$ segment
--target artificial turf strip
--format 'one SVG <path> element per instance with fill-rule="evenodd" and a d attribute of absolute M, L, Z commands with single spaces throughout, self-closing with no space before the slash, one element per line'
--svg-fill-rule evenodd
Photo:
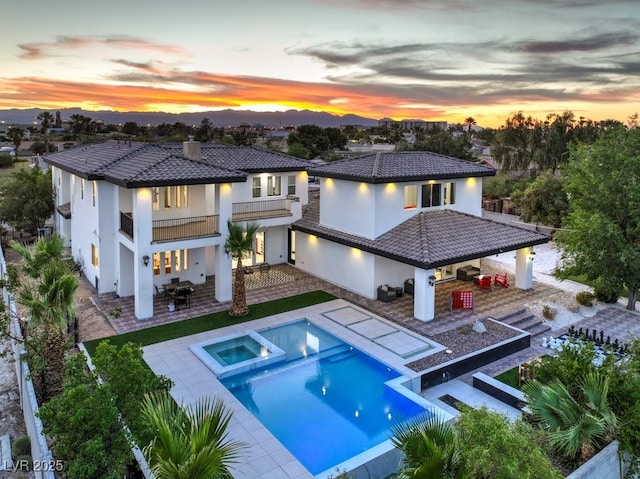
<path fill-rule="evenodd" d="M 496 376 L 495 379 L 517 389 L 520 389 L 519 382 L 519 367 L 517 366 L 504 372 Z"/>
<path fill-rule="evenodd" d="M 98 345 L 102 341 L 106 340 L 119 347 L 129 342 L 144 346 L 202 332 L 245 322 L 337 299 L 336 297 L 324 291 L 319 290 L 253 305 L 250 305 L 249 312 L 246 316 L 238 317 L 230 316 L 227 311 L 223 311 L 186 320 L 152 327 L 124 334 L 88 341 L 84 343 L 89 355 L 93 356 Z"/>

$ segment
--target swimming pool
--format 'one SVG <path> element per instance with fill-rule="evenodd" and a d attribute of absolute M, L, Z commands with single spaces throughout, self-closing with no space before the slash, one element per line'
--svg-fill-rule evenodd
<path fill-rule="evenodd" d="M 390 425 L 421 414 L 429 414 L 427 408 L 412 399 L 419 397 L 400 385 L 401 374 L 351 346 L 305 319 L 288 324 L 257 331 L 268 342 L 283 350 L 286 355 L 277 363 L 220 380 L 227 389 L 314 475 L 333 469 L 340 464 L 388 440 L 390 436 Z"/>

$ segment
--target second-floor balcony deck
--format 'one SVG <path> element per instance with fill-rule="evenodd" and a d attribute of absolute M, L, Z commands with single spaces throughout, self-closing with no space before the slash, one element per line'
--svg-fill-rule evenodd
<path fill-rule="evenodd" d="M 295 196 L 287 196 L 286 198 L 280 199 L 233 203 L 232 208 L 232 221 L 247 221 L 267 218 L 271 218 L 288 216 L 292 216 L 291 209 L 291 204 L 295 202 L 299 202 L 299 198 Z"/>
<path fill-rule="evenodd" d="M 157 220 L 152 220 L 152 242 L 156 243 L 213 236 L 219 236 L 219 215 L 208 215 L 206 216 L 199 216 Z M 120 212 L 120 230 L 133 240 L 134 238 L 134 220 L 131 213 L 126 213 Z"/>

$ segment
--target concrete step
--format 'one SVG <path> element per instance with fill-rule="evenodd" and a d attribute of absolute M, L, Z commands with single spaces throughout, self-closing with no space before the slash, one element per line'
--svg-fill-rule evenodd
<path fill-rule="evenodd" d="M 545 333 L 551 329 L 548 325 L 546 325 L 538 318 L 530 313 L 525 309 L 521 309 L 497 319 L 504 323 L 530 333 L 532 337 Z"/>
<path fill-rule="evenodd" d="M 537 325 L 532 327 L 527 330 L 531 335 L 532 339 L 546 333 L 547 332 L 551 330 L 551 327 L 541 322 L 540 321 Z"/>

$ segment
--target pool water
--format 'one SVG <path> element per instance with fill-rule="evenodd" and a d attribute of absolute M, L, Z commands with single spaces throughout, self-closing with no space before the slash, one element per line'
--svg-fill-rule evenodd
<path fill-rule="evenodd" d="M 218 344 L 214 344 L 204 347 L 204 350 L 221 364 L 227 366 L 250 360 L 260 356 L 264 348 L 260 343 L 250 336 L 240 336 L 242 337 L 233 338 Z"/>
<path fill-rule="evenodd" d="M 224 384 L 311 473 L 315 475 L 334 468 L 339 464 L 389 439 L 391 425 L 418 415 L 428 413 L 426 409 L 385 383 L 401 376 L 398 372 L 352 347 L 306 320 L 260 331 L 260 335 L 286 352 L 286 361 L 223 380 Z"/>

